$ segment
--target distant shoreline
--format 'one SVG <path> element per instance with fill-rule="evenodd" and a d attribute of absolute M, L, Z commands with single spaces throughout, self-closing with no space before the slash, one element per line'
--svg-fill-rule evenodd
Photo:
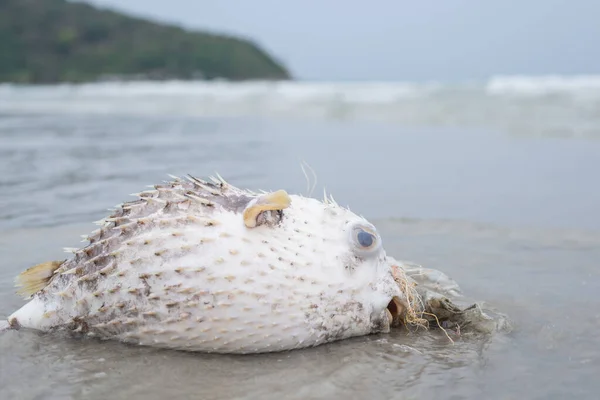
<path fill-rule="evenodd" d="M 193 31 L 169 24 L 164 24 L 79 2 L 75 3 L 64 0 L 45 0 L 32 7 L 30 2 L 19 0 L 5 0 L 0 3 L 0 14 L 6 17 L 0 19 L 0 83 L 35 84 L 84 83 L 119 81 L 214 80 L 224 79 L 230 81 L 261 80 L 294 80 L 287 68 L 250 40 L 233 36 Z"/>

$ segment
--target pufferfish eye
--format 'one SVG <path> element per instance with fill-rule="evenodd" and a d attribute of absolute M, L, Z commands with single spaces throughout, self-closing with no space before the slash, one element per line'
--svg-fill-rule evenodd
<path fill-rule="evenodd" d="M 352 240 L 358 253 L 369 253 L 374 251 L 378 249 L 381 245 L 381 241 L 379 236 L 375 228 L 364 223 L 360 223 L 355 225 L 351 230 Z"/>
<path fill-rule="evenodd" d="M 373 244 L 375 241 L 375 236 L 369 232 L 366 231 L 362 229 L 358 231 L 357 236 L 357 240 L 359 244 L 360 245 L 364 248 L 370 248 Z"/>

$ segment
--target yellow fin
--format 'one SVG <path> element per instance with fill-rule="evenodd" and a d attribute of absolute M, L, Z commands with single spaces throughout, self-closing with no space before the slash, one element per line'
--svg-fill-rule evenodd
<path fill-rule="evenodd" d="M 291 199 L 285 190 L 279 190 L 275 192 L 262 195 L 255 199 L 244 211 L 243 216 L 244 224 L 249 228 L 253 228 L 257 226 L 257 223 L 256 219 L 261 212 L 271 210 L 282 210 L 289 207 L 291 203 Z"/>
<path fill-rule="evenodd" d="M 18 275 L 15 280 L 16 286 L 20 288 L 16 293 L 24 297 L 28 298 L 46 286 L 55 272 L 65 261 L 50 261 L 33 266 Z"/>

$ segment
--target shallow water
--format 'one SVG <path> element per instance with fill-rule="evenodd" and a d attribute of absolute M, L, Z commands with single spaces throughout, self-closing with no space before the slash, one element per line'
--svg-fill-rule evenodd
<path fill-rule="evenodd" d="M 53 110 L 39 108 L 39 93 L 18 92 L 19 102 L 3 108 L 11 94 L 0 94 L 0 216 L 0 320 L 23 303 L 13 294 L 12 279 L 22 270 L 38 262 L 65 257 L 62 248 L 79 245 L 80 236 L 94 229 L 92 222 L 133 193 L 174 174 L 211 175 L 215 170 L 237 186 L 307 192 L 299 160 L 304 160 L 316 171 L 318 180 L 314 195 L 320 196 L 324 185 L 340 203 L 372 220 L 382 232 L 388 254 L 446 272 L 460 284 L 467 297 L 484 301 L 511 317 L 514 331 L 481 338 L 452 336 L 454 344 L 439 332 L 411 334 L 402 331 L 344 341 L 301 351 L 255 356 L 212 356 L 132 347 L 115 343 L 66 339 L 20 331 L 0 334 L 0 385 L 3 399 L 124 398 L 295 398 L 415 398 L 424 399 L 495 398 L 595 398 L 600 386 L 596 378 L 600 369 L 600 226 L 598 174 L 600 170 L 600 143 L 591 137 L 554 137 L 551 123 L 533 136 L 515 135 L 494 124 L 481 127 L 441 124 L 434 119 L 410 126 L 406 122 L 340 118 L 296 118 L 278 115 L 173 115 L 168 104 L 186 102 L 182 95 L 154 95 L 152 112 L 139 113 L 140 104 L 122 105 L 118 112 L 93 113 L 84 108 L 63 108 L 75 103 L 67 93 L 49 91 Z M 546 109 L 548 121 L 557 102 L 540 95 L 529 99 L 537 111 L 528 117 L 540 127 L 538 116 Z M 106 109 L 112 105 L 100 93 L 87 99 Z M 600 131 L 597 125 L 585 120 L 588 131 Z M 467 114 L 477 114 L 475 98 Z"/>

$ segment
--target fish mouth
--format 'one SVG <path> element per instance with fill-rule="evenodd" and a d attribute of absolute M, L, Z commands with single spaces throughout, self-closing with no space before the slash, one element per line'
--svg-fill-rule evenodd
<path fill-rule="evenodd" d="M 401 323 L 401 319 L 405 311 L 405 307 L 403 302 L 398 296 L 394 296 L 388 304 L 386 309 L 386 313 L 390 327 L 399 326 Z"/>

